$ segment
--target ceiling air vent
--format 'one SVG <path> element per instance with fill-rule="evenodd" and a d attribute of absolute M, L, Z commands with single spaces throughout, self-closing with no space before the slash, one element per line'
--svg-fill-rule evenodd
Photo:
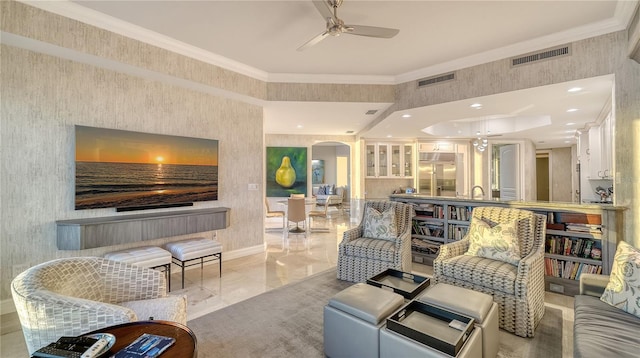
<path fill-rule="evenodd" d="M 441 83 L 446 81 L 450 81 L 455 79 L 455 72 L 451 72 L 451 73 L 440 75 L 435 76 L 418 80 L 417 83 L 418 88 L 422 87 L 436 84 Z"/>
<path fill-rule="evenodd" d="M 519 57 L 511 59 L 511 67 L 514 67 L 532 63 L 535 62 L 559 57 L 570 56 L 571 54 L 570 45 L 563 45 L 561 46 L 543 50 L 538 52 L 529 53 Z"/>
<path fill-rule="evenodd" d="M 352 134 L 355 132 L 353 130 L 349 130 L 345 132 L 348 134 Z"/>
<path fill-rule="evenodd" d="M 368 110 L 365 114 L 367 115 L 371 115 L 376 114 L 378 110 Z"/>

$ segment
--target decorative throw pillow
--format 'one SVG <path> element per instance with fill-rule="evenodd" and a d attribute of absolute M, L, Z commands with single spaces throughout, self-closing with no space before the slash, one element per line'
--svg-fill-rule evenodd
<path fill-rule="evenodd" d="M 473 217 L 467 235 L 470 240 L 470 245 L 465 255 L 477 256 L 506 262 L 514 265 L 518 265 L 520 258 L 520 252 L 519 243 L 517 235 L 517 222 L 495 224 L 492 228 L 486 221 Z"/>
<path fill-rule="evenodd" d="M 623 241 L 621 241 L 618 245 L 614 258 L 609 282 L 600 300 L 609 304 L 635 316 L 640 317 L 640 250 Z"/>
<path fill-rule="evenodd" d="M 364 220 L 364 230 L 363 237 L 389 240 L 397 238 L 397 231 L 395 213 L 392 207 L 381 213 L 374 208 L 368 207 L 365 213 Z"/>
<path fill-rule="evenodd" d="M 320 186 L 318 190 L 317 195 L 325 195 L 326 193 L 326 191 L 325 186 Z"/>

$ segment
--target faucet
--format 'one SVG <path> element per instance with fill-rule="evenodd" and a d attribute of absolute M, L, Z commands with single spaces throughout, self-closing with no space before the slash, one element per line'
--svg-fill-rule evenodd
<path fill-rule="evenodd" d="M 471 191 L 471 198 L 474 199 L 475 199 L 475 189 L 480 189 L 481 195 L 482 195 L 482 199 L 484 199 L 484 195 L 485 195 L 484 191 L 482 187 L 478 185 L 477 185 L 473 187 Z"/>

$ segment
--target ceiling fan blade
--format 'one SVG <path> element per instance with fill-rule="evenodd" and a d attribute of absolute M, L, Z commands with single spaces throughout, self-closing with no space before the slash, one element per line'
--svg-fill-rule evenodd
<path fill-rule="evenodd" d="M 354 35 L 381 38 L 391 38 L 398 34 L 400 30 L 396 29 L 386 28 L 369 26 L 355 25 L 345 25 L 345 27 L 349 27 L 354 29 L 351 31 L 345 32 L 345 33 Z"/>
<path fill-rule="evenodd" d="M 324 19 L 326 20 L 329 18 L 334 18 L 333 9 L 326 0 L 315 0 L 313 1 L 312 1 L 316 8 Z"/>
<path fill-rule="evenodd" d="M 324 31 L 324 32 L 316 36 L 298 48 L 297 51 L 302 51 L 318 43 L 328 36 L 329 36 L 329 32 L 328 31 Z"/>

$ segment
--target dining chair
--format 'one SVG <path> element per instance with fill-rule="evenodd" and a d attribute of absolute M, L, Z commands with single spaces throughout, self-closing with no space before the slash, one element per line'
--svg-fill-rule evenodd
<path fill-rule="evenodd" d="M 312 225 L 312 218 L 322 218 L 327 219 L 327 213 L 329 205 L 324 205 L 322 210 L 312 210 L 307 214 L 309 223 L 308 224 L 309 231 L 314 232 L 314 231 L 319 232 L 329 232 L 329 228 L 314 228 Z"/>
<path fill-rule="evenodd" d="M 305 198 L 289 198 L 287 208 L 287 222 L 296 222 L 296 227 L 287 232 L 294 233 L 305 233 L 306 236 L 306 230 L 300 228 L 299 223 L 302 222 L 304 226 L 307 219 L 306 215 L 305 204 Z"/>
<path fill-rule="evenodd" d="M 265 196 L 266 216 L 267 218 L 280 217 L 282 217 L 282 229 L 285 229 L 286 226 L 285 221 L 285 211 L 279 210 L 271 210 L 269 204 L 268 200 Z"/>
<path fill-rule="evenodd" d="M 290 194 L 290 198 L 305 198 L 305 194 Z"/>

